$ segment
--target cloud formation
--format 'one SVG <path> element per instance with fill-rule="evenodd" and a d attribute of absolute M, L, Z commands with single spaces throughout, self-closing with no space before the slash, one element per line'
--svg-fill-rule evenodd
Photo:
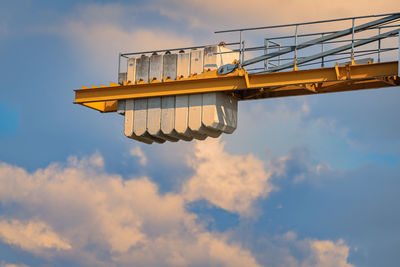
<path fill-rule="evenodd" d="M 319 240 L 307 241 L 309 247 L 311 251 L 310 255 L 301 265 L 305 267 L 307 266 L 324 267 L 354 267 L 354 265 L 347 262 L 347 259 L 349 255 L 349 248 L 341 238 L 337 242 L 333 242 L 328 240 Z"/>
<path fill-rule="evenodd" d="M 81 5 L 78 11 L 66 16 L 63 22 L 54 29 L 54 33 L 67 40 L 76 50 L 87 66 L 92 68 L 96 72 L 100 72 L 104 74 L 116 73 L 117 65 L 118 53 L 123 52 L 131 52 L 146 51 L 154 49 L 163 49 L 187 46 L 193 45 L 192 36 L 185 35 L 175 31 L 167 31 L 148 26 L 140 25 L 136 20 L 138 13 L 138 6 L 132 5 L 108 4 L 91 4 L 82 6 Z"/>
<path fill-rule="evenodd" d="M 208 139 L 207 141 L 197 142 L 195 148 L 194 157 L 189 159 L 189 165 L 196 171 L 191 179 L 187 181 L 183 187 L 183 193 L 187 201 L 194 201 L 203 199 L 222 209 L 245 216 L 250 216 L 254 214 L 253 205 L 259 198 L 265 198 L 273 190 L 273 186 L 269 182 L 270 174 L 265 171 L 263 162 L 251 154 L 245 155 L 232 155 L 224 151 L 224 144 L 217 139 Z"/>
<path fill-rule="evenodd" d="M 70 157 L 66 165 L 52 164 L 31 174 L 21 168 L 4 163 L 0 164 L 0 202 L 6 208 L 13 204 L 18 204 L 17 214 L 24 214 L 23 222 L 38 218 L 35 222 L 23 223 L 15 220 L 3 221 L 1 234 L 3 241 L 17 245 L 22 249 L 38 254 L 36 247 L 53 247 L 57 249 L 51 256 L 55 257 L 64 255 L 86 265 L 127 266 L 134 262 L 136 266 L 198 266 L 211 265 L 234 266 L 260 266 L 252 254 L 238 243 L 231 240 L 228 234 L 212 233 L 204 229 L 201 223 L 196 222 L 196 215 L 185 210 L 185 201 L 181 195 L 172 193 L 160 194 L 156 184 L 145 177 L 123 180 L 121 176 L 105 173 L 103 167 L 103 158 L 98 154 L 79 160 L 75 157 Z M 8 213 L 11 217 L 16 216 L 11 207 Z"/>
<path fill-rule="evenodd" d="M 221 208 L 245 216 L 250 216 L 257 199 L 266 198 L 273 188 L 269 181 L 270 175 L 265 171 L 263 162 L 253 155 L 232 155 L 224 151 L 224 144 L 215 139 L 195 144 L 194 156 L 189 159 L 189 164 L 196 172 L 183 184 L 181 192 L 160 194 L 156 184 L 146 177 L 124 179 L 118 175 L 107 173 L 104 169 L 104 160 L 99 153 L 80 159 L 71 156 L 66 164 L 54 163 L 43 169 L 30 173 L 22 168 L 5 163 L 0 163 L 0 202 L 10 218 L 0 221 L 0 237 L 3 242 L 48 259 L 67 258 L 79 265 L 98 266 L 129 266 L 133 263 L 138 266 L 262 266 L 263 258 L 254 254 L 229 232 L 209 231 L 195 213 L 188 211 L 185 205 L 189 202 L 204 199 Z M 347 263 L 348 247 L 344 242 L 316 241 L 304 243 L 308 250 L 306 263 L 292 266 L 335 266 L 327 264 L 333 261 Z M 293 243 L 299 242 L 293 234 L 288 240 Z M 52 254 L 44 253 L 46 249 L 53 249 Z M 285 256 L 295 258 L 291 253 Z M 347 267 L 352 265 L 339 265 Z"/>
<path fill-rule="evenodd" d="M 132 148 L 131 149 L 129 152 L 131 156 L 138 157 L 141 165 L 144 166 L 147 164 L 147 158 L 139 146 L 136 146 Z"/>
<path fill-rule="evenodd" d="M 392 13 L 393 11 L 391 7 L 397 3 L 395 0 L 389 0 L 377 2 L 371 2 L 364 6 L 364 1 L 354 1 L 350 2 L 343 0 L 339 0 L 334 2 L 326 0 L 316 1 L 312 0 L 294 1 L 282 1 L 272 0 L 268 1 L 258 0 L 249 0 L 245 2 L 238 0 L 229 1 L 195 0 L 170 0 L 164 1 L 156 0 L 157 6 L 153 4 L 158 9 L 160 13 L 172 19 L 187 21 L 189 25 L 195 28 L 205 28 L 209 30 L 217 30 L 216 27 L 221 28 L 242 28 L 248 26 L 260 26 L 270 24 L 292 23 L 297 22 L 315 20 L 371 14 L 371 10 L 374 10 L 374 14 L 387 13 Z M 237 18 L 246 18 L 245 20 Z"/>
<path fill-rule="evenodd" d="M 0 267 L 29 267 L 28 265 L 22 264 L 7 263 L 3 261 L 1 262 L 0 263 Z"/>
<path fill-rule="evenodd" d="M 4 220 L 0 221 L 0 239 L 4 242 L 9 244 L 18 246 L 25 250 L 34 252 L 43 249 L 65 250 L 72 249 L 70 245 L 56 234 L 49 226 L 42 222 L 33 220 L 25 223 L 14 219 L 15 220 Z"/>

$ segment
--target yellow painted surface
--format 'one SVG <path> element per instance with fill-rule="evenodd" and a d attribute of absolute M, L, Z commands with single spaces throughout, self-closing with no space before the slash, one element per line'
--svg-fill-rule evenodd
<path fill-rule="evenodd" d="M 189 94 L 223 91 L 231 91 L 240 100 L 245 100 L 274 97 L 280 97 L 355 90 L 376 88 L 400 85 L 400 80 L 398 76 L 398 61 L 394 62 L 376 63 L 371 64 L 338 66 L 327 68 L 313 69 L 248 75 L 244 69 L 238 69 L 228 75 L 219 75 L 216 70 L 208 71 L 204 73 L 176 80 L 168 80 L 164 82 L 159 82 L 132 84 L 125 83 L 122 85 L 111 83 L 109 87 L 104 86 L 91 88 L 84 87 L 79 90 L 75 90 L 75 102 L 103 112 L 111 112 L 117 109 L 117 100 L 159 96 Z"/>

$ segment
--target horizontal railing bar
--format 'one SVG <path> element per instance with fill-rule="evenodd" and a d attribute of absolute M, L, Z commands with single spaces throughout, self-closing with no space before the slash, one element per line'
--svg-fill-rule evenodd
<path fill-rule="evenodd" d="M 154 50 L 137 52 L 125 53 L 121 53 L 121 56 L 125 56 L 143 54 L 147 54 L 156 52 L 157 53 L 161 52 L 174 51 L 185 50 L 192 49 L 203 48 L 209 46 L 213 46 L 211 45 L 203 45 L 201 46 L 194 46 L 188 47 L 174 48 L 168 49 Z M 226 43 L 225 45 L 229 46 L 232 45 L 237 45 L 240 43 L 238 42 L 235 42 L 231 43 Z"/>
<path fill-rule="evenodd" d="M 222 30 L 214 32 L 215 33 L 226 33 L 230 32 L 247 31 L 264 29 L 279 28 L 290 27 L 303 25 L 307 25 L 324 23 L 349 20 L 355 19 L 359 19 L 370 18 L 387 16 L 391 15 L 400 14 L 399 12 L 395 12 L 397 13 L 391 13 L 375 15 L 370 15 L 354 17 L 349 17 L 336 19 L 324 20 L 308 22 L 298 23 L 287 24 L 268 26 L 259 27 L 243 28 L 227 30 Z"/>
<path fill-rule="evenodd" d="M 346 57 L 336 58 L 323 61 L 325 62 L 323 63 L 332 62 L 348 59 L 347 60 L 351 59 L 347 56 Z M 321 64 L 321 61 L 317 61 L 319 62 L 305 63 L 298 65 L 299 66 L 305 66 Z M 354 58 L 365 56 L 376 54 L 373 52 L 369 52 L 371 53 L 366 53 L 359 55 L 354 55 Z M 392 49 L 384 51 L 380 51 L 382 52 L 386 52 L 394 49 L 392 47 Z M 352 53 L 348 53 L 346 54 L 350 54 Z M 337 53 L 336 55 L 338 55 Z M 316 60 L 318 60 L 317 58 Z"/>
<path fill-rule="evenodd" d="M 343 60 L 349 60 L 349 57 L 347 56 L 345 57 L 337 58 L 326 60 L 325 59 L 324 63 L 331 62 L 337 62 Z M 304 63 L 297 66 L 305 67 L 303 66 L 320 65 L 321 63 L 321 61 L 316 61 L 318 62 Z M 374 52 L 372 53 L 367 53 L 360 55 L 354 55 L 354 58 L 375 54 Z M 259 71 L 261 72 L 251 73 L 254 74 L 268 73 L 270 71 Z M 385 52 L 397 49 L 398 48 L 391 48 L 384 51 L 380 51 L 382 52 Z M 258 69 L 261 69 L 266 70 L 263 68 L 255 68 L 247 70 L 250 71 Z M 337 56 L 337 54 L 335 55 L 330 55 L 333 56 Z M 319 59 L 316 59 L 313 61 L 317 60 Z M 293 60 L 293 58 L 290 59 Z M 278 61 L 277 59 L 276 61 Z"/>
<path fill-rule="evenodd" d="M 355 42 L 353 43 L 355 44 L 350 44 L 339 47 L 334 48 L 330 50 L 322 52 L 322 53 L 315 54 L 297 61 L 296 63 L 299 65 L 303 63 L 309 62 L 315 60 L 315 59 L 324 57 L 328 55 L 337 54 L 340 52 L 348 50 L 348 49 L 364 45 L 371 43 L 380 39 L 383 39 L 389 36 L 393 35 L 397 35 L 399 34 L 397 29 L 389 32 L 388 32 L 371 37 L 369 39 L 361 41 Z M 294 63 L 289 63 L 281 65 L 279 67 L 271 69 L 271 71 L 278 71 L 293 67 Z M 247 64 L 242 64 L 245 65 Z"/>
<path fill-rule="evenodd" d="M 331 34 L 339 32 L 340 31 L 329 31 L 325 32 L 319 32 L 315 33 L 301 34 L 297 36 L 299 37 L 306 37 L 318 35 L 327 34 Z M 296 36 L 294 35 L 288 35 L 284 36 L 280 36 L 276 37 L 265 38 L 265 40 L 269 40 L 286 39 L 294 38 Z M 400 26 L 398 23 L 397 25 L 381 26 L 372 27 L 365 31 L 376 29 L 378 29 L 400 27 Z M 392 21 L 391 23 L 393 23 Z"/>
<path fill-rule="evenodd" d="M 359 56 L 356 54 L 371 52 L 371 54 L 378 54 L 378 50 L 376 49 L 372 50 L 372 49 L 368 50 L 364 50 L 354 51 L 355 57 L 356 55 Z M 292 61 L 295 59 L 292 57 L 290 58 L 281 58 L 280 60 L 278 59 L 269 59 L 269 62 L 288 61 Z M 339 55 L 348 55 L 352 53 L 350 52 L 343 52 L 335 54 L 324 56 L 327 57 L 333 57 Z M 379 51 L 383 52 L 395 50 L 399 49 L 397 47 L 393 47 L 391 48 L 381 48 L 381 50 Z M 298 59 L 301 59 L 306 57 L 298 57 Z"/>
<path fill-rule="evenodd" d="M 242 50 L 244 51 L 261 51 L 266 49 L 266 47 L 264 46 L 257 46 L 253 47 L 249 47 Z M 350 38 L 349 40 L 345 40 L 329 41 L 323 42 L 324 45 L 325 44 L 331 44 L 347 42 L 351 42 L 352 41 Z M 279 46 L 273 45 L 274 46 L 269 46 L 268 49 L 288 48 L 295 47 L 294 45 L 283 45 Z M 234 49 L 234 50 L 223 52 L 218 52 L 213 54 L 224 54 L 235 53 L 240 51 L 240 49 Z M 354 39 L 354 41 L 359 41 L 366 40 L 369 38 L 357 38 L 359 39 Z M 396 38 L 396 36 L 390 36 L 385 39 L 393 38 Z M 318 43 L 313 46 L 320 46 L 322 43 Z"/>

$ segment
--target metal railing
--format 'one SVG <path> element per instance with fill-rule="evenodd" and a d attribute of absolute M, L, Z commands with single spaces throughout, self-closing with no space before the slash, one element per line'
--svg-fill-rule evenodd
<path fill-rule="evenodd" d="M 336 62 L 348 62 L 353 63 L 358 60 L 368 57 L 380 63 L 383 59 L 383 54 L 392 52 L 399 49 L 400 44 L 394 45 L 384 41 L 399 35 L 400 24 L 395 22 L 400 21 L 400 13 L 393 13 L 342 18 L 299 23 L 267 26 L 216 31 L 217 34 L 228 33 L 239 34 L 238 41 L 224 44 L 233 51 L 219 53 L 239 53 L 239 64 L 232 68 L 244 67 L 251 73 L 280 71 L 291 68 L 309 68 L 313 66 L 325 67 Z M 118 57 L 118 76 L 121 71 L 121 61 L 130 57 L 149 54 L 200 49 L 210 45 L 195 46 L 145 51 L 129 53 L 120 53 Z M 317 25 L 321 28 L 328 27 L 335 27 L 335 30 L 313 32 L 312 25 Z M 256 45 L 259 41 L 260 31 L 264 37 L 263 43 Z M 293 34 L 281 35 L 289 29 L 293 30 Z M 343 23 L 351 22 L 344 30 Z M 368 49 L 358 49 L 362 46 L 369 46 Z M 257 38 L 250 37 L 254 32 Z M 375 43 L 376 47 L 370 47 Z"/>
<path fill-rule="evenodd" d="M 214 33 L 239 33 L 239 48 L 233 51 L 240 53 L 240 66 L 251 66 L 251 68 L 245 68 L 249 71 L 268 72 L 284 70 L 289 68 L 308 67 L 314 65 L 326 66 L 326 64 L 338 61 L 348 61 L 352 62 L 366 56 L 370 56 L 374 60 L 381 62 L 383 53 L 389 52 L 399 49 L 398 45 L 392 46 L 384 45 L 384 40 L 392 38 L 399 35 L 400 28 L 400 24 L 396 24 L 400 19 L 400 13 L 389 13 L 385 14 L 351 17 L 298 23 L 268 26 L 217 31 Z M 255 32 L 257 33 L 262 32 L 266 37 L 262 46 L 250 46 L 244 47 L 244 43 L 252 43 L 244 38 L 252 39 L 248 35 Z M 328 27 L 327 24 L 331 27 L 337 27 L 339 30 L 324 31 L 312 32 L 311 25 L 317 25 L 320 27 Z M 287 31 L 288 28 L 293 30 L 293 35 L 283 35 L 273 36 L 273 33 L 267 32 L 272 29 L 276 32 L 281 33 Z M 375 49 L 360 50 L 359 47 L 376 43 Z M 340 30 L 343 26 L 346 21 L 350 22 L 350 27 Z M 304 40 L 313 37 L 319 37 L 311 40 Z M 263 54 L 257 56 L 253 55 L 258 52 Z M 290 55 L 290 57 L 281 58 L 284 55 Z M 252 58 L 248 59 L 249 51 Z M 263 62 L 263 67 L 257 63 Z M 348 35 L 350 38 L 343 39 Z M 338 22 L 342 22 L 339 26 Z"/>

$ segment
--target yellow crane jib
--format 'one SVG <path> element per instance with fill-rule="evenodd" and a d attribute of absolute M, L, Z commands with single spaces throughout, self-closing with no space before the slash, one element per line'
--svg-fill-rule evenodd
<path fill-rule="evenodd" d="M 222 31 L 216 33 L 231 32 L 239 32 L 239 42 L 235 43 L 181 48 L 175 49 L 119 54 L 118 84 L 84 87 L 75 91 L 75 103 L 83 105 L 102 112 L 117 112 L 125 117 L 124 124 L 124 133 L 129 138 L 146 143 L 172 141 L 197 139 L 202 140 L 208 137 L 217 137 L 224 133 L 232 133 L 237 126 L 238 101 L 245 100 L 336 92 L 387 87 L 400 85 L 399 70 L 399 61 L 391 60 L 383 62 L 382 57 L 389 59 L 396 57 L 399 52 L 400 40 L 396 47 L 384 46 L 381 40 L 399 36 L 400 27 L 392 23 L 400 18 L 400 13 L 387 14 L 272 26 Z M 246 47 L 242 34 L 249 31 L 294 27 L 295 35 L 269 37 L 264 39 L 263 46 Z M 305 28 L 311 24 L 324 23 L 348 20 L 352 22 L 352 27 L 336 31 L 299 34 L 299 27 Z M 244 54 L 252 51 L 253 58 L 246 59 Z M 121 71 L 121 60 L 126 62 L 126 68 Z M 363 31 L 362 39 L 355 35 Z M 362 24 L 355 23 L 360 19 L 364 19 Z M 288 43 L 292 38 L 295 45 Z M 351 35 L 351 39 L 342 39 Z M 377 47 L 371 48 L 375 43 Z M 254 55 L 258 51 L 260 55 Z"/>

